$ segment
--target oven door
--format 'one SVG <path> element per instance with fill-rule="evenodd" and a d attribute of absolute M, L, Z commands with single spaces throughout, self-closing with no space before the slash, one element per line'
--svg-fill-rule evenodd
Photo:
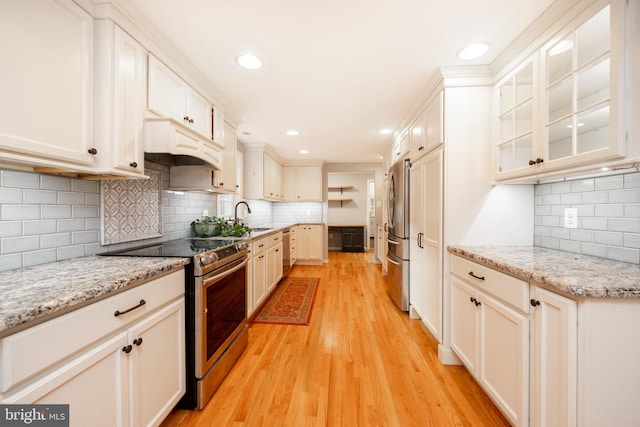
<path fill-rule="evenodd" d="M 246 305 L 247 257 L 245 256 L 226 265 L 204 276 L 196 278 L 196 298 L 195 323 L 196 378 L 203 378 L 208 371 L 242 330 L 246 323 Z"/>

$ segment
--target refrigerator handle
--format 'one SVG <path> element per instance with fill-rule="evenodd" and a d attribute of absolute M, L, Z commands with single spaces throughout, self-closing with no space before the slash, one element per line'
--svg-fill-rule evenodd
<path fill-rule="evenodd" d="M 400 245 L 400 243 L 392 240 L 387 239 L 387 242 L 394 245 Z"/>

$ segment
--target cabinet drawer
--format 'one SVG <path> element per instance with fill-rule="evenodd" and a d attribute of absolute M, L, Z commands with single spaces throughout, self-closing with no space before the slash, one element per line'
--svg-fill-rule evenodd
<path fill-rule="evenodd" d="M 269 248 L 273 247 L 282 242 L 283 238 L 283 232 L 279 232 L 274 234 L 267 236 L 267 247 Z"/>
<path fill-rule="evenodd" d="M 0 359 L 1 365 L 0 392 L 4 392 L 23 381 L 53 366 L 106 336 L 124 328 L 132 322 L 173 300 L 184 295 L 184 270 L 180 270 L 129 290 L 4 338 L 0 343 Z M 140 304 L 141 299 L 146 303 L 126 314 L 115 316 L 116 311 L 124 311 Z"/>
<path fill-rule="evenodd" d="M 266 250 L 267 242 L 267 238 L 259 238 L 261 239 L 254 240 L 252 243 L 252 251 L 254 254 L 258 254 L 263 252 Z"/>
<path fill-rule="evenodd" d="M 481 290 L 500 299 L 525 313 L 529 313 L 529 288 L 527 282 L 466 259 L 452 255 L 450 257 L 450 271 L 465 281 L 474 285 Z"/>

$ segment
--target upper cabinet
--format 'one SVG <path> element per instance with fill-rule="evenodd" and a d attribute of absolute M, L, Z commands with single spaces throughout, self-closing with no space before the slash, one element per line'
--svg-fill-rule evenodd
<path fill-rule="evenodd" d="M 243 181 L 244 189 L 244 197 L 248 199 L 258 199 L 274 201 L 282 201 L 284 197 L 283 194 L 283 169 L 281 163 L 261 148 L 246 148 L 244 155 L 244 177 Z"/>
<path fill-rule="evenodd" d="M 497 180 L 557 174 L 587 168 L 601 166 L 611 162 L 632 160 L 638 156 L 638 150 L 630 145 L 627 133 L 629 126 L 625 121 L 625 108 L 631 108 L 629 102 L 625 101 L 631 83 L 626 79 L 625 50 L 630 53 L 633 40 L 627 35 L 629 23 L 624 19 L 629 5 L 623 0 L 613 0 L 610 5 L 605 1 L 596 1 L 558 31 L 533 55 L 500 80 L 496 86 L 498 120 L 497 133 Z"/>
<path fill-rule="evenodd" d="M 285 201 L 322 201 L 322 166 L 299 166 L 283 166 L 283 188 Z"/>
<path fill-rule="evenodd" d="M 92 101 L 93 97 L 92 79 L 93 67 L 93 18 L 71 0 L 49 1 L 37 1 L 7 0 L 2 2 L 2 11 L 0 15 L 0 48 L 3 65 L 0 70 L 0 160 L 5 162 L 57 168 L 79 171 L 91 171 L 94 161 Z"/>
<path fill-rule="evenodd" d="M 408 129 L 404 129 L 395 140 L 392 146 L 391 151 L 391 155 L 390 159 L 392 164 L 402 158 L 408 153 L 410 148 L 409 144 L 410 142 L 409 137 L 409 133 Z"/>
<path fill-rule="evenodd" d="M 225 148 L 224 151 L 224 155 L 222 176 L 222 181 L 221 185 L 225 192 L 229 192 L 233 193 L 237 192 L 238 185 L 237 178 L 237 165 L 236 161 L 237 155 L 236 151 L 237 141 L 237 136 L 236 129 L 227 123 L 224 123 L 224 130 L 223 139 Z M 214 111 L 214 122 L 216 119 Z"/>
<path fill-rule="evenodd" d="M 411 126 L 409 131 L 411 159 L 416 160 L 432 150 L 444 142 L 443 124 L 443 90 L 440 89 L 428 99 L 426 106 Z"/>

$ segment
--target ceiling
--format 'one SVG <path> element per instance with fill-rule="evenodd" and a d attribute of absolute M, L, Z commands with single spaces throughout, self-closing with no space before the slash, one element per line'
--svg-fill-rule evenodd
<path fill-rule="evenodd" d="M 131 0 L 135 5 L 197 66 L 228 99 L 235 115 L 240 118 L 237 138 L 243 143 L 267 143 L 285 160 L 324 160 L 328 162 L 376 162 L 393 141 L 393 135 L 379 135 L 378 130 L 385 128 L 396 130 L 420 98 L 438 67 L 472 64 L 488 64 L 551 4 L 553 0 L 275 0 Z M 489 42 L 491 47 L 487 55 L 472 61 L 456 59 L 456 51 L 475 40 Z M 259 70 L 242 69 L 235 61 L 236 56 L 248 52 L 258 55 L 265 65 Z M 291 128 L 300 132 L 298 136 L 288 136 L 284 133 Z M 299 154 L 300 149 L 308 150 L 309 154 Z"/>

